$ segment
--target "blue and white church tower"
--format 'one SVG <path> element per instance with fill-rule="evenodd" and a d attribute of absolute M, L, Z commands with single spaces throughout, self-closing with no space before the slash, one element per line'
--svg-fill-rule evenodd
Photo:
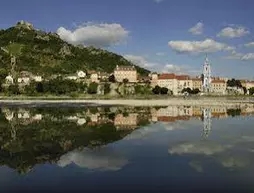
<path fill-rule="evenodd" d="M 207 56 L 206 55 L 205 61 L 203 67 L 203 91 L 207 93 L 208 92 L 210 91 L 211 87 L 211 67 Z"/>

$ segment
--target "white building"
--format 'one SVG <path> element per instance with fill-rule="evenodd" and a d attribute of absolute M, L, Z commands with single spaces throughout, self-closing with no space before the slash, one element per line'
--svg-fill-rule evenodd
<path fill-rule="evenodd" d="M 86 73 L 82 71 L 78 71 L 77 74 L 78 78 L 85 78 L 86 77 Z"/>
<path fill-rule="evenodd" d="M 94 82 L 99 83 L 99 77 L 98 73 L 92 73 L 90 76 L 91 82 Z"/>
<path fill-rule="evenodd" d="M 26 76 L 22 77 L 19 77 L 17 80 L 18 83 L 22 84 L 26 84 L 26 85 L 30 83 L 30 77 Z"/>
<path fill-rule="evenodd" d="M 157 84 L 158 86 L 167 88 L 172 91 L 174 95 L 178 94 L 178 82 L 176 77 L 175 74 L 162 74 L 158 76 Z M 152 81 L 153 83 L 153 80 Z"/>
<path fill-rule="evenodd" d="M 12 76 L 11 75 L 7 75 L 9 76 L 5 76 L 7 77 L 5 78 L 6 84 L 13 84 L 14 82 L 14 80 Z"/>
<path fill-rule="evenodd" d="M 32 76 L 32 79 L 36 82 L 42 82 L 42 76 Z"/>

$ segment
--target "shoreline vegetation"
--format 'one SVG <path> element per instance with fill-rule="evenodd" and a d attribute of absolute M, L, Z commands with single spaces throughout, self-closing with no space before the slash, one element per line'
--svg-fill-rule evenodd
<path fill-rule="evenodd" d="M 185 97 L 170 96 L 166 97 L 166 96 L 157 97 L 151 96 L 152 97 L 147 96 L 143 96 L 121 97 L 123 98 L 117 97 L 93 96 L 79 97 L 57 96 L 38 96 L 34 97 L 24 96 L 16 96 L 12 97 L 6 96 L 0 96 L 0 104 L 52 104 L 84 104 L 88 106 L 91 105 L 96 105 L 100 106 L 107 105 L 140 106 L 232 106 L 236 107 L 245 106 L 254 106 L 254 97 L 244 96 L 192 96 L 184 98 Z"/>

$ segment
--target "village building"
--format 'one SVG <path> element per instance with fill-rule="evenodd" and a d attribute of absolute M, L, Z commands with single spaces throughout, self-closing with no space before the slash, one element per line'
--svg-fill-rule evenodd
<path fill-rule="evenodd" d="M 89 75 L 89 82 L 93 82 L 97 83 L 101 82 L 99 80 L 99 76 L 98 72 L 97 72 L 94 70 L 90 70 L 86 73 Z"/>
<path fill-rule="evenodd" d="M 198 90 L 202 91 L 202 82 L 201 78 L 192 78 L 192 83 L 193 87 L 191 88 L 196 89 L 200 89 Z"/>
<path fill-rule="evenodd" d="M 11 75 L 7 75 L 9 76 L 6 76 L 5 81 L 5 83 L 9 85 L 9 84 L 13 84 L 14 82 L 14 80 L 12 76 Z"/>
<path fill-rule="evenodd" d="M 127 81 L 131 83 L 136 83 L 137 81 L 137 71 L 135 67 L 133 66 L 119 66 L 117 65 L 114 71 L 114 75 L 116 82 L 123 82 L 124 78 L 125 79 L 129 80 Z"/>
<path fill-rule="evenodd" d="M 99 82 L 99 77 L 98 73 L 94 72 L 90 74 L 90 78 L 91 82 L 99 83 L 100 81 Z"/>
<path fill-rule="evenodd" d="M 101 81 L 105 81 L 108 80 L 109 74 L 105 72 L 99 72 L 98 75 L 98 79 L 103 80 Z"/>
<path fill-rule="evenodd" d="M 178 82 L 176 78 L 176 75 L 172 73 L 170 74 L 166 73 L 164 74 L 160 74 L 158 77 L 157 85 L 161 87 L 163 87 L 167 88 L 172 91 L 174 95 L 178 94 Z"/>
<path fill-rule="evenodd" d="M 35 75 L 37 76 L 33 76 L 31 77 L 33 81 L 34 80 L 36 82 L 42 82 L 43 78 L 42 80 L 42 76 Z"/>
<path fill-rule="evenodd" d="M 254 87 L 254 81 L 242 80 L 241 81 L 242 86 L 246 88 L 248 91 L 249 89 Z"/>
<path fill-rule="evenodd" d="M 80 78 L 85 78 L 86 77 L 86 73 L 85 72 L 80 70 L 81 71 L 77 71 L 77 77 Z"/>
<path fill-rule="evenodd" d="M 176 77 L 178 85 L 177 84 L 178 92 L 179 93 L 181 93 L 183 89 L 188 88 L 192 89 L 193 88 L 192 79 L 187 75 L 177 75 Z"/>
<path fill-rule="evenodd" d="M 78 78 L 76 75 L 68 75 L 70 76 L 66 76 L 65 79 L 76 81 Z"/>
<path fill-rule="evenodd" d="M 149 76 L 151 80 L 151 87 L 156 87 L 154 86 L 158 85 L 158 74 L 156 73 L 150 73 Z"/>
<path fill-rule="evenodd" d="M 211 92 L 214 93 L 222 94 L 226 94 L 227 85 L 226 81 L 218 79 L 215 79 L 211 81 Z"/>
<path fill-rule="evenodd" d="M 18 83 L 21 84 L 28 85 L 30 82 L 30 77 L 28 76 L 22 76 L 24 77 L 19 77 L 17 80 Z"/>

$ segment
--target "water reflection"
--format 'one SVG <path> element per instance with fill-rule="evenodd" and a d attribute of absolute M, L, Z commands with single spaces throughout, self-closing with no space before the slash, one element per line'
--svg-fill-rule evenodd
<path fill-rule="evenodd" d="M 167 107 L 97 107 L 61 107 L 57 108 L 43 107 L 24 107 L 20 108 L 8 107 L 2 107 L 0 115 L 0 166 L 0 171 L 6 173 L 6 166 L 19 175 L 17 179 L 23 179 L 23 176 L 40 181 L 42 171 L 51 173 L 45 176 L 53 182 L 53 175 L 61 174 L 66 171 L 62 176 L 55 179 L 67 180 L 68 176 L 76 175 L 77 170 L 84 172 L 80 175 L 80 179 L 92 180 L 94 176 L 103 175 L 109 184 L 136 183 L 138 178 L 141 184 L 147 184 L 168 185 L 168 179 L 176 179 L 175 177 L 180 175 L 186 183 L 193 176 L 200 180 L 205 180 L 204 176 L 199 178 L 196 173 L 210 175 L 214 172 L 219 172 L 222 178 L 229 179 L 232 174 L 226 172 L 235 171 L 240 172 L 242 176 L 246 176 L 248 172 L 253 171 L 252 164 L 254 160 L 253 152 L 254 134 L 252 127 L 254 110 L 253 106 L 247 106 L 235 109 L 223 107 L 209 107 L 205 108 L 186 106 L 171 106 Z M 126 182 L 125 176 L 136 176 L 136 178 L 131 178 Z M 24 188 L 27 183 L 23 181 L 18 184 Z M 161 181 L 159 175 L 164 175 L 167 180 Z M 44 166 L 52 166 L 45 171 Z M 44 185 L 45 187 L 50 183 L 46 180 Z M 12 181 L 5 184 L 11 187 Z M 85 182 L 80 182 L 79 187 L 83 186 Z M 150 175 L 150 182 L 145 176 Z M 158 179 L 154 176 L 153 171 L 157 174 Z M 111 177 L 115 180 L 110 181 Z M 172 184 L 178 184 L 172 181 Z M 97 183 L 105 183 L 101 181 Z"/>

